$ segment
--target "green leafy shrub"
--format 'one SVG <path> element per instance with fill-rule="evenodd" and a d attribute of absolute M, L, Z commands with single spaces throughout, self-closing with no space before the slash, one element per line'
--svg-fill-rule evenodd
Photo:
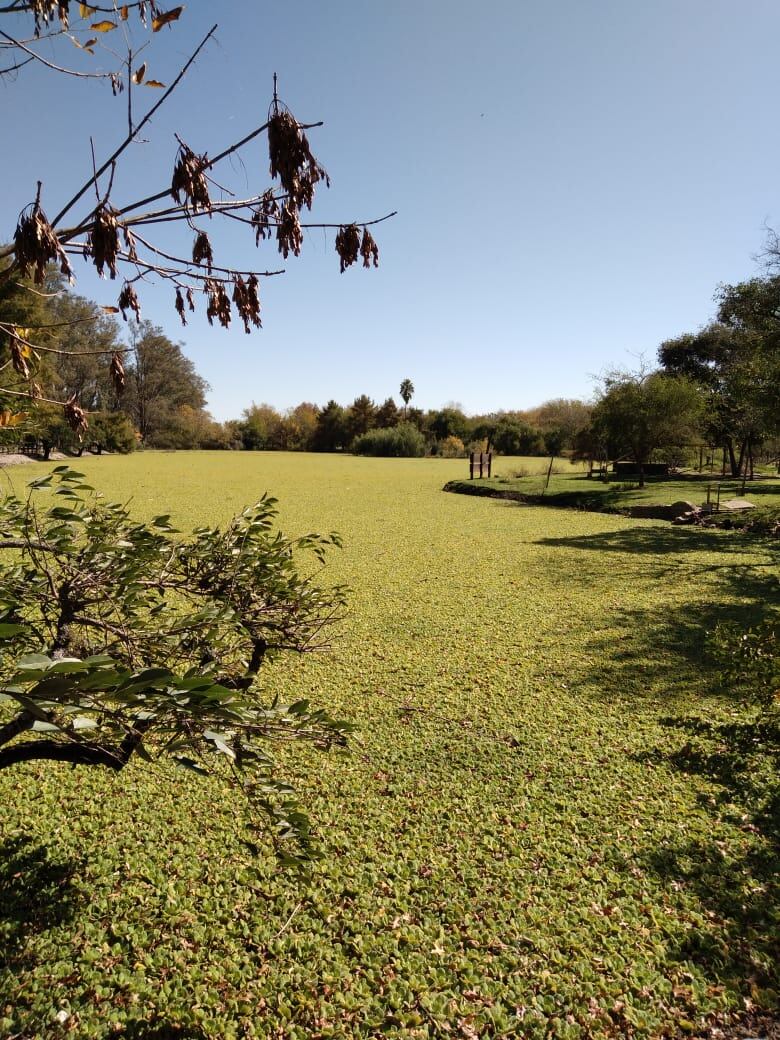
<path fill-rule="evenodd" d="M 423 435 L 416 427 L 409 423 L 402 423 L 394 427 L 371 430 L 361 435 L 353 442 L 352 449 L 356 454 L 386 457 L 423 457 L 425 450 L 425 441 Z"/>
<path fill-rule="evenodd" d="M 463 441 L 457 436 L 452 435 L 445 438 L 439 445 L 439 455 L 444 458 L 463 458 L 466 453 Z"/>
<path fill-rule="evenodd" d="M 90 425 L 88 433 L 88 442 L 97 445 L 99 449 L 124 454 L 134 451 L 138 444 L 138 438 L 134 427 L 128 416 L 121 412 L 97 412 L 90 417 Z"/>
<path fill-rule="evenodd" d="M 151 762 L 166 757 L 197 773 L 217 771 L 247 794 L 250 828 L 261 813 L 270 822 L 282 859 L 300 864 L 313 855 L 307 820 L 292 797 L 292 788 L 276 779 L 269 747 L 274 741 L 305 740 L 323 748 L 344 744 L 349 727 L 300 700 L 292 704 L 264 703 L 257 683 L 261 666 L 273 654 L 321 649 L 326 628 L 341 615 L 345 601 L 344 587 L 321 587 L 314 578 L 329 548 L 340 544 L 338 537 L 310 534 L 290 540 L 274 529 L 275 499 L 265 496 L 223 528 L 202 527 L 181 539 L 164 515 L 144 524 L 132 520 L 125 506 L 105 502 L 75 471 L 63 465 L 32 485 L 27 499 L 9 493 L 0 505 L 0 642 L 0 697 L 16 712 L 0 729 L 0 769 L 31 760 L 50 760 L 122 770 L 131 758 Z M 40 505 L 34 500 L 42 488 L 54 491 Z M 302 573 L 300 561 L 308 559 L 311 573 Z"/>

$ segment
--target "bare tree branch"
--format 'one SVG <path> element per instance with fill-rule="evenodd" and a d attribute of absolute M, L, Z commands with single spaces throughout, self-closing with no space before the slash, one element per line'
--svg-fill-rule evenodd
<path fill-rule="evenodd" d="M 214 24 L 187 61 L 171 84 L 160 98 L 145 115 L 138 124 L 97 171 L 79 190 L 68 202 L 52 221 L 52 226 L 56 227 L 64 216 L 92 185 L 93 181 L 107 170 L 133 141 L 140 131 L 172 93 L 209 39 L 217 29 L 217 24 Z"/>

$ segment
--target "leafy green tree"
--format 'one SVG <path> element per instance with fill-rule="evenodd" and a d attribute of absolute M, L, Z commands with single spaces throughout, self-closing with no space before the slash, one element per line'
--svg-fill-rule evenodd
<path fill-rule="evenodd" d="M 436 440 L 442 441 L 449 437 L 456 437 L 463 441 L 470 440 L 472 428 L 469 419 L 459 408 L 451 407 L 445 407 L 439 410 L 428 413 L 427 426 L 430 433 Z"/>
<path fill-rule="evenodd" d="M 363 394 L 356 398 L 349 407 L 347 411 L 347 425 L 351 441 L 365 433 L 376 425 L 376 407 L 374 403 L 367 395 Z"/>
<path fill-rule="evenodd" d="M 496 452 L 503 455 L 538 455 L 543 454 L 545 450 L 543 438 L 539 431 L 518 418 L 508 415 L 500 418 L 492 428 L 488 438 Z"/>
<path fill-rule="evenodd" d="M 316 451 L 332 452 L 345 448 L 350 440 L 346 411 L 332 398 L 317 414 L 315 428 L 312 441 L 312 448 Z"/>
<path fill-rule="evenodd" d="M 755 447 L 780 432 L 780 410 L 776 407 L 780 394 L 780 278 L 774 277 L 721 287 L 716 321 L 696 333 L 686 334 L 663 343 L 659 349 L 659 360 L 665 371 L 689 377 L 702 388 L 705 404 L 704 434 L 711 443 L 722 446 L 727 453 L 732 475 L 737 476 L 751 464 Z"/>
<path fill-rule="evenodd" d="M 123 404 L 132 418 L 145 445 L 166 447 L 177 427 L 177 412 L 183 405 L 201 412 L 205 409 L 207 384 L 196 372 L 193 364 L 182 352 L 181 347 L 170 340 L 161 329 L 145 321 L 131 328 L 131 356 L 127 370 L 127 389 Z"/>
<path fill-rule="evenodd" d="M 285 441 L 284 450 L 295 451 L 305 451 L 310 450 L 317 426 L 317 420 L 318 410 L 315 404 L 308 402 L 302 402 L 287 412 L 283 420 L 283 426 L 285 433 Z"/>
<path fill-rule="evenodd" d="M 388 397 L 377 410 L 375 418 L 376 426 L 380 428 L 389 428 L 397 425 L 401 420 L 401 416 L 397 407 L 392 397 Z"/>
<path fill-rule="evenodd" d="M 582 400 L 561 398 L 545 402 L 538 407 L 524 413 L 528 423 L 541 431 L 545 441 L 546 451 L 550 454 L 550 447 L 547 443 L 547 435 L 553 431 L 561 435 L 561 441 L 555 453 L 573 448 L 577 434 L 588 426 L 590 420 L 591 406 Z"/>
<path fill-rule="evenodd" d="M 31 500 L 9 493 L 0 506 L 0 636 L 5 648 L 0 663 L 0 697 L 16 710 L 0 729 L 0 769 L 25 761 L 54 760 L 121 771 L 131 759 L 152 762 L 167 759 L 200 773 L 215 771 L 247 794 L 250 827 L 269 817 L 284 857 L 299 862 L 311 855 L 307 822 L 293 801 L 289 788 L 275 777 L 269 748 L 275 740 L 305 740 L 324 748 L 343 743 L 348 727 L 302 701 L 291 705 L 264 702 L 257 683 L 261 667 L 273 654 L 306 652 L 324 646 L 324 630 L 342 615 L 345 589 L 318 585 L 309 563 L 304 574 L 299 561 L 311 557 L 322 565 L 327 551 L 340 543 L 336 536 L 309 535 L 289 540 L 275 530 L 275 501 L 266 496 L 223 528 L 202 528 L 182 538 L 163 515 L 146 525 L 131 518 L 126 507 L 102 501 L 74 470 L 62 466 L 31 485 Z M 55 491 L 38 504 L 35 496 L 45 487 Z"/>
<path fill-rule="evenodd" d="M 695 437 L 702 410 L 701 394 L 695 384 L 683 377 L 672 377 L 660 372 L 643 373 L 615 372 L 606 377 L 602 394 L 595 407 L 592 418 L 610 444 L 615 454 L 626 454 L 637 464 L 640 488 L 644 486 L 645 478 L 644 466 L 649 462 L 654 451 L 683 444 Z"/>
<path fill-rule="evenodd" d="M 138 435 L 129 418 L 122 412 L 110 412 L 103 411 L 92 414 L 88 435 L 88 443 L 99 452 L 105 451 L 126 454 L 136 449 L 138 442 Z"/>
<path fill-rule="evenodd" d="M 279 436 L 279 430 L 282 420 L 280 413 L 269 404 L 262 404 L 258 405 L 253 403 L 250 407 L 244 410 L 242 418 L 238 423 L 237 428 L 240 433 L 243 449 L 248 450 L 269 450 L 278 446 Z"/>

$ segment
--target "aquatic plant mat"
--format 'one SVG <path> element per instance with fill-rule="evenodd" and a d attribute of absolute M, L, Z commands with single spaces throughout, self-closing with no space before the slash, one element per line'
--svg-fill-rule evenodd
<path fill-rule="evenodd" d="M 0 773 L 0 1037 L 163 1038 L 487 1037 L 572 1038 L 694 1036 L 728 1015 L 776 1010 L 780 991 L 778 883 L 778 741 L 776 728 L 721 690 L 705 651 L 705 632 L 721 620 L 759 617 L 778 602 L 777 543 L 650 521 L 442 494 L 442 484 L 463 474 L 463 460 L 385 460 L 313 455 L 183 453 L 80 460 L 78 469 L 141 516 L 167 512 L 180 529 L 223 520 L 267 489 L 279 496 L 285 533 L 340 530 L 346 544 L 327 574 L 353 586 L 350 615 L 329 654 L 271 665 L 265 676 L 267 696 L 306 697 L 361 725 L 347 756 L 291 747 L 286 765 L 309 807 L 323 856 L 309 881 L 279 871 L 269 845 L 253 856 L 235 833 L 240 809 L 223 787 L 190 773 L 138 763 L 119 776 L 42 762 Z M 1 477 L 19 486 L 48 469 L 35 463 Z"/>

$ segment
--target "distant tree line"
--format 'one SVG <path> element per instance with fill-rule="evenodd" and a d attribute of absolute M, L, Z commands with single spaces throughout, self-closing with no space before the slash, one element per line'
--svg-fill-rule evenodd
<path fill-rule="evenodd" d="M 226 423 L 235 446 L 248 450 L 351 451 L 368 454 L 462 457 L 471 449 L 484 449 L 512 455 L 545 455 L 574 447 L 576 435 L 589 423 L 590 406 L 583 401 L 559 399 L 528 411 L 505 411 L 468 417 L 456 404 L 428 410 L 410 407 L 407 400 L 400 409 L 392 396 L 378 404 L 364 393 L 345 406 L 332 399 L 322 408 L 306 401 L 282 413 L 269 404 L 254 404 L 245 410 L 241 419 Z"/>
<path fill-rule="evenodd" d="M 159 327 L 143 321 L 122 323 L 87 299 L 61 292 L 61 276 L 53 274 L 34 295 L 11 282 L 0 290 L 0 321 L 14 321 L 17 341 L 0 338 L 0 366 L 13 373 L 0 397 L 0 445 L 32 441 L 47 455 L 53 449 L 127 452 L 136 448 L 340 452 L 376 455 L 462 457 L 474 449 L 514 456 L 560 456 L 596 460 L 632 459 L 643 479 L 644 467 L 654 460 L 680 464 L 697 448 L 712 460 L 721 451 L 720 465 L 733 476 L 752 476 L 756 461 L 777 458 L 780 447 L 780 278 L 777 274 L 719 288 L 716 318 L 700 330 L 665 341 L 658 350 L 659 369 L 608 373 L 594 402 L 556 398 L 530 410 L 510 410 L 470 416 L 454 403 L 426 411 L 411 405 L 416 388 L 408 377 L 399 385 L 400 406 L 391 395 L 379 404 L 363 393 L 346 405 L 331 399 L 323 406 L 307 401 L 283 411 L 264 403 L 251 403 L 238 419 L 216 422 L 205 408 L 208 385 L 181 350 Z M 64 416 L 62 406 L 42 396 L 19 425 L 14 381 L 29 387 L 28 354 L 35 348 L 37 366 L 59 400 L 78 399 L 88 415 L 88 429 L 79 442 Z M 37 328 L 36 348 L 24 346 L 25 322 Z"/>

